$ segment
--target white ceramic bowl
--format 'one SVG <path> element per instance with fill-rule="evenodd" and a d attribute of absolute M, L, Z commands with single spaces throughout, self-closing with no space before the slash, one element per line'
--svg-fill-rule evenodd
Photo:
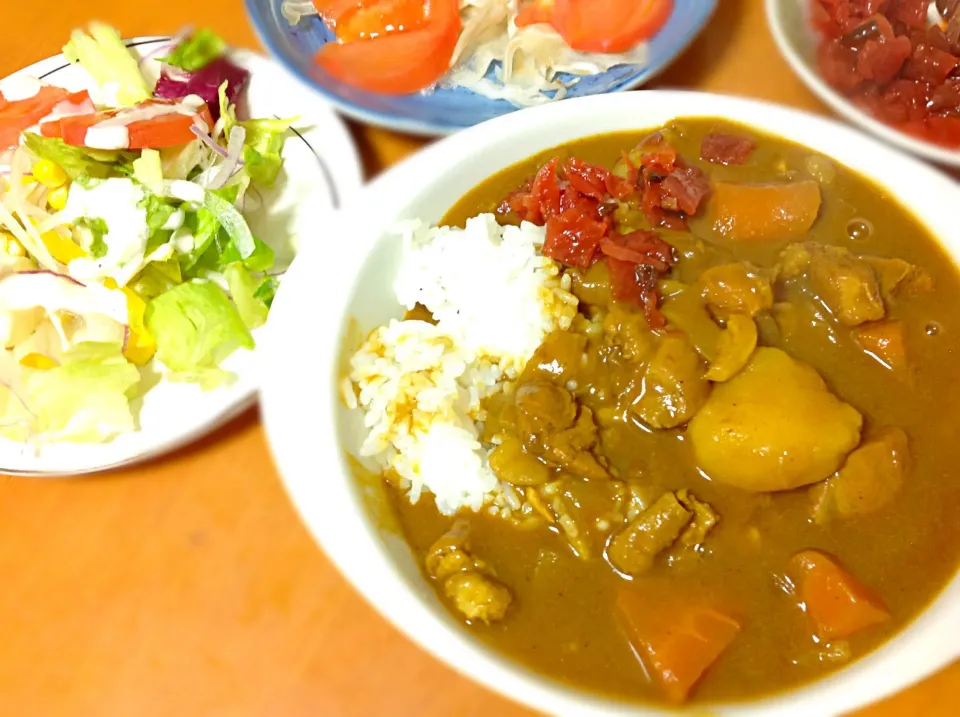
<path fill-rule="evenodd" d="M 824 81 L 817 68 L 815 58 L 817 39 L 810 24 L 808 10 L 811 0 L 765 0 L 767 20 L 778 49 L 796 74 L 810 90 L 842 117 L 895 146 L 928 160 L 945 166 L 960 167 L 960 151 L 948 148 L 910 136 L 874 118 L 849 101 Z"/>
<path fill-rule="evenodd" d="M 442 140 L 390 170 L 368 185 L 328 229 L 326 249 L 317 244 L 300 252 L 277 296 L 263 350 L 262 410 L 271 447 L 289 493 L 317 542 L 365 598 L 409 638 L 464 674 L 520 702 L 556 715 L 667 715 L 657 708 L 617 702 L 559 685 L 500 656 L 473 638 L 447 613 L 420 575 L 405 542 L 389 530 L 389 517 L 377 516 L 377 489 L 359 487 L 348 469 L 345 451 L 358 448 L 361 431 L 360 417 L 344 408 L 336 385 L 343 374 L 343 338 L 348 329 L 366 331 L 403 313 L 391 292 L 400 243 L 384 235 L 395 220 L 417 217 L 436 222 L 465 192 L 496 172 L 543 149 L 590 134 L 655 127 L 677 117 L 704 116 L 734 120 L 791 139 L 833 157 L 876 182 L 916 213 L 955 258 L 960 259 L 960 234 L 954 208 L 960 204 L 960 187 L 938 171 L 833 121 L 755 101 L 695 93 L 650 91 L 590 97 L 528 110 L 478 125 Z M 838 714 L 900 690 L 960 656 L 960 579 L 955 578 L 936 602 L 911 626 L 881 649 L 828 678 L 798 690 L 751 703 L 716 707 L 715 715 L 802 717 Z"/>

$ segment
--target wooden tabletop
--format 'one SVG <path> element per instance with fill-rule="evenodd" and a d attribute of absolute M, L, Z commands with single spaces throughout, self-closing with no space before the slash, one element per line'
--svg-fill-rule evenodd
<path fill-rule="evenodd" d="M 531 717 L 529 713 L 459 676 L 412 645 L 360 599 L 316 547 L 295 514 L 271 462 L 259 417 L 252 411 L 196 445 L 144 466 L 89 479 L 47 480 L 0 477 L 0 714 L 21 717 L 301 717 L 385 717 L 389 715 Z M 113 0 L 0 0 L 0 76 L 58 52 L 71 30 L 94 17 L 110 22 L 127 37 L 171 33 L 188 24 L 212 27 L 238 46 L 259 47 L 240 0 L 165 0 L 160 3 Z M 760 0 L 721 0 L 718 13 L 704 34 L 653 86 L 691 88 L 758 97 L 819 112 L 827 110 L 798 82 L 777 53 L 766 28 Z M 955 716 L 960 695 L 960 662 L 914 688 L 860 713 L 858 717 Z M 369 177 L 423 145 L 421 140 L 354 125 Z"/>

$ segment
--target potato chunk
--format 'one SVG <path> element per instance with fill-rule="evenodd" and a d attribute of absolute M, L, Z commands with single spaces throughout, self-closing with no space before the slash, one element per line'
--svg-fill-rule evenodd
<path fill-rule="evenodd" d="M 822 480 L 836 471 L 848 453 L 859 444 L 862 417 L 856 410 L 833 395 L 815 369 L 778 349 L 761 347 L 756 350 L 749 364 L 730 381 L 716 385 L 710 397 L 690 423 L 687 431 L 699 466 L 711 479 L 746 490 L 758 492 L 788 490 Z"/>

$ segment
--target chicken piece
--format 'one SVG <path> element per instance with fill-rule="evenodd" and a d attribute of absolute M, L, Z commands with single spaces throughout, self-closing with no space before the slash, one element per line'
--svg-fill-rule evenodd
<path fill-rule="evenodd" d="M 511 484 L 521 486 L 540 485 L 546 483 L 550 478 L 550 472 L 546 464 L 535 456 L 526 452 L 520 439 L 511 434 L 507 433 L 500 437 L 500 443 L 491 452 L 489 456 L 489 464 L 495 475 L 501 480 Z"/>
<path fill-rule="evenodd" d="M 425 566 L 429 575 L 435 579 L 442 580 L 459 571 L 475 569 L 476 564 L 469 552 L 467 542 L 469 527 L 465 520 L 457 520 L 450 529 L 429 548 L 425 560 Z"/>
<path fill-rule="evenodd" d="M 815 522 L 822 525 L 834 517 L 848 517 L 870 513 L 889 503 L 900 489 L 910 462 L 909 446 L 906 434 L 899 428 L 887 427 L 851 453 L 844 465 L 836 475 L 810 489 L 815 504 L 813 513 Z"/>
<path fill-rule="evenodd" d="M 522 437 L 529 447 L 530 442 L 540 440 L 544 435 L 568 428 L 573 425 L 577 417 L 577 405 L 571 393 L 565 388 L 543 381 L 537 381 L 529 383 L 521 383 L 516 391 L 514 398 L 517 410 L 517 425 Z"/>
<path fill-rule="evenodd" d="M 646 423 L 655 428 L 671 428 L 682 424 L 691 418 L 707 399 L 711 385 L 704 377 L 703 364 L 696 350 L 683 334 L 673 333 L 665 336 L 646 370 L 644 378 L 644 393 L 638 402 L 630 408 Z"/>
<path fill-rule="evenodd" d="M 640 575 L 651 568 L 654 560 L 659 553 L 670 547 L 693 518 L 693 513 L 683 506 L 674 493 L 668 492 L 660 496 L 651 507 L 642 513 L 612 538 L 607 548 L 607 557 L 613 567 L 622 573 L 633 576 Z"/>
<path fill-rule="evenodd" d="M 717 352 L 705 376 L 709 381 L 722 382 L 729 380 L 746 365 L 757 345 L 758 333 L 754 319 L 740 314 L 734 314 L 727 319 L 726 328 L 721 334 L 717 344 Z"/>
<path fill-rule="evenodd" d="M 667 319 L 671 327 L 684 333 L 700 355 L 708 361 L 715 360 L 717 347 L 722 330 L 712 318 L 703 299 L 693 286 L 679 284 L 661 307 L 661 312 Z"/>
<path fill-rule="evenodd" d="M 898 287 L 909 277 L 913 274 L 916 269 L 913 265 L 902 259 L 896 258 L 874 257 L 865 256 L 861 258 L 870 265 L 878 279 L 881 295 L 887 302 L 892 299 Z"/>
<path fill-rule="evenodd" d="M 678 501 L 694 516 L 679 537 L 679 543 L 688 548 L 695 548 L 704 543 L 706 536 L 719 521 L 719 517 L 710 505 L 699 500 L 686 490 L 681 490 L 676 493 Z"/>
<path fill-rule="evenodd" d="M 607 345 L 618 347 L 625 359 L 636 362 L 646 362 L 655 351 L 656 347 L 656 335 L 650 329 L 642 312 L 629 309 L 622 302 L 617 302 L 612 305 L 603 322 L 604 338 Z"/>
<path fill-rule="evenodd" d="M 715 316 L 725 318 L 733 314 L 742 314 L 752 317 L 762 310 L 769 309 L 773 304 L 773 292 L 769 281 L 761 275 L 758 269 L 742 263 L 732 263 L 713 267 L 703 272 L 697 280 L 697 289 Z"/>
<path fill-rule="evenodd" d="M 859 443 L 862 418 L 858 411 L 833 395 L 815 369 L 778 349 L 762 347 L 756 350 L 749 364 L 730 381 L 716 385 L 710 397 L 689 424 L 687 431 L 700 469 L 713 480 L 746 490 L 758 492 L 788 490 L 825 479 L 838 469 L 849 452 Z"/>
<path fill-rule="evenodd" d="M 876 273 L 869 263 L 841 247 L 819 245 L 814 243 L 789 245 L 781 256 L 782 277 L 805 275 L 811 280 L 813 288 L 825 305 L 841 324 L 856 326 L 867 321 L 879 320 L 885 316 L 885 309 Z"/>
<path fill-rule="evenodd" d="M 544 435 L 542 441 L 544 459 L 575 475 L 600 480 L 609 479 L 610 475 L 607 470 L 590 451 L 597 444 L 598 434 L 591 409 L 583 405 L 574 425 L 566 430 Z"/>
<path fill-rule="evenodd" d="M 475 571 L 462 571 L 449 576 L 444 582 L 444 593 L 451 600 L 458 611 L 471 621 L 478 620 L 488 623 L 503 619 L 512 600 L 512 595 L 507 588 L 492 578 Z"/>
<path fill-rule="evenodd" d="M 564 387 L 571 381 L 577 381 L 586 345 L 586 336 L 568 331 L 556 330 L 547 335 L 526 365 L 520 379 L 522 384 L 538 381 L 551 382 Z"/>

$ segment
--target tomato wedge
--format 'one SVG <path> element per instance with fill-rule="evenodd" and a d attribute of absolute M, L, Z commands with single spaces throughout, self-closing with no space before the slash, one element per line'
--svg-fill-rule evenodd
<path fill-rule="evenodd" d="M 550 23 L 552 20 L 552 13 L 554 0 L 532 0 L 521 7 L 515 19 L 515 24 L 519 27 L 542 23 Z"/>
<path fill-rule="evenodd" d="M 150 99 L 132 108 L 65 117 L 43 124 L 40 129 L 45 136 L 62 138 L 65 143 L 73 146 L 106 149 L 157 149 L 181 145 L 193 141 L 196 137 L 190 128 L 199 119 L 209 128 L 213 126 L 212 117 L 205 103 L 194 109 L 185 105 L 180 99 Z M 87 143 L 88 130 L 109 120 L 114 127 L 125 127 L 127 136 L 122 146 L 96 146 L 102 143 L 93 139 L 92 145 Z"/>
<path fill-rule="evenodd" d="M 336 22 L 336 34 L 338 42 L 345 44 L 359 40 L 376 39 L 392 34 L 421 29 L 427 20 L 426 7 L 423 0 L 380 0 L 372 4 L 368 1 L 363 6 L 341 13 Z"/>
<path fill-rule="evenodd" d="M 39 122 L 63 102 L 79 105 L 90 100 L 87 92 L 71 93 L 63 88 L 42 84 L 36 94 L 31 97 L 8 102 L 0 93 L 0 149 L 6 149 L 16 146 L 19 141 L 20 133 Z"/>
<path fill-rule="evenodd" d="M 554 0 L 552 12 L 552 25 L 572 49 L 587 52 L 614 53 L 626 51 L 657 33 L 668 20 L 673 10 L 673 0 Z"/>
<path fill-rule="evenodd" d="M 317 53 L 316 62 L 334 77 L 348 85 L 367 91 L 393 95 L 414 93 L 433 84 L 448 70 L 461 28 L 458 0 L 429 0 L 422 23 L 415 29 L 393 31 L 374 37 L 343 43 L 328 43 Z M 349 24 L 351 14 L 358 29 L 353 34 L 360 32 L 360 28 L 372 28 L 379 22 L 384 25 L 389 24 L 387 15 L 378 21 L 374 4 L 364 2 L 364 12 L 371 14 L 361 16 L 359 11 L 342 14 L 341 20 Z M 403 17 L 409 16 L 410 4 L 395 0 L 375 5 L 391 6 Z"/>

